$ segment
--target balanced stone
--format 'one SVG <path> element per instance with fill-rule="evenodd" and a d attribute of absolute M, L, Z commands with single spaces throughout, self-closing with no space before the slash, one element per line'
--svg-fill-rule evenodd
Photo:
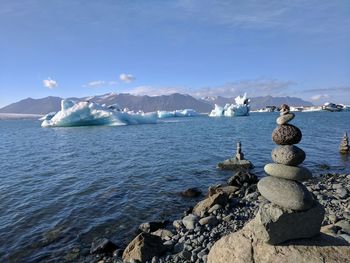
<path fill-rule="evenodd" d="M 290 165 L 295 166 L 300 164 L 304 161 L 306 156 L 304 151 L 298 147 L 293 145 L 281 145 L 283 146 L 278 146 L 274 148 L 271 154 L 271 156 L 274 162 L 281 164 Z"/>
<path fill-rule="evenodd" d="M 289 145 L 296 144 L 300 142 L 302 138 L 302 134 L 299 128 L 289 124 L 284 124 L 286 125 L 281 125 L 276 128 L 273 132 L 272 134 L 272 138 L 275 143 L 279 145 Z"/>
<path fill-rule="evenodd" d="M 290 240 L 301 238 L 309 238 L 319 234 L 325 211 L 321 204 L 315 201 L 312 207 L 305 211 L 296 212 L 291 210 L 281 208 L 273 204 L 269 203 L 261 206 L 254 220 L 253 226 L 254 232 L 258 239 L 269 244 L 278 244 Z"/>
<path fill-rule="evenodd" d="M 294 113 L 288 113 L 283 115 L 282 115 L 278 118 L 277 118 L 276 122 L 277 124 L 282 125 L 287 123 L 294 119 L 295 115 Z"/>
<path fill-rule="evenodd" d="M 313 198 L 311 194 L 304 185 L 296 181 L 289 180 L 278 178 L 271 176 L 262 178 L 257 185 L 259 191 L 267 200 L 280 206 L 283 208 L 301 211 L 309 209 L 313 203 Z"/>
<path fill-rule="evenodd" d="M 282 104 L 280 110 L 280 114 L 281 116 L 284 115 L 288 114 L 290 111 L 290 107 L 286 104 Z"/>
<path fill-rule="evenodd" d="M 292 166 L 285 165 L 283 164 L 270 163 L 266 165 L 265 165 L 264 169 L 266 173 L 272 176 L 280 178 L 298 181 L 305 181 L 311 178 L 312 178 L 312 174 L 308 169 L 304 167 Z"/>
<path fill-rule="evenodd" d="M 349 139 L 347 133 L 345 133 L 342 139 L 341 143 L 339 147 L 339 152 L 343 154 L 348 154 L 350 151 L 349 143 Z"/>

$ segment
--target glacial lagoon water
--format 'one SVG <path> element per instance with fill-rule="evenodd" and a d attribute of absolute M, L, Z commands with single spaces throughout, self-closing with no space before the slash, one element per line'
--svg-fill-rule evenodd
<path fill-rule="evenodd" d="M 275 126 L 276 113 L 254 113 L 248 117 L 226 118 L 214 118 L 202 117 L 169 119 L 158 124 L 111 127 L 100 126 L 64 128 L 41 128 L 38 120 L 0 120 L 0 195 L 1 199 L 0 212 L 0 262 L 29 262 L 64 261 L 64 257 L 72 250 L 87 254 L 94 237 L 106 237 L 121 245 L 126 244 L 133 237 L 136 227 L 144 221 L 179 218 L 184 210 L 199 200 L 182 198 L 178 193 L 190 187 L 199 187 L 204 191 L 211 185 L 224 182 L 232 173 L 215 170 L 216 163 L 234 155 L 236 142 L 240 139 L 246 158 L 253 162 L 256 167 L 254 171 L 260 176 L 265 175 L 262 171 L 264 164 L 271 162 L 270 154 L 274 144 L 271 140 L 271 133 Z M 304 164 L 316 174 L 328 172 L 322 169 L 325 163 L 331 167 L 331 171 L 350 172 L 350 157 L 341 157 L 338 153 L 338 146 L 344 131 L 350 132 L 350 112 L 311 112 L 307 113 L 296 113 L 296 119 L 292 122 L 303 131 L 303 140 L 299 145 L 308 154 Z"/>

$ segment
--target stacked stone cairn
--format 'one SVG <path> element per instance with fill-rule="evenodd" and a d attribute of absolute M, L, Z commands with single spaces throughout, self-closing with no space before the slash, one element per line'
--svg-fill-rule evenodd
<path fill-rule="evenodd" d="M 349 140 L 347 133 L 348 132 L 345 132 L 340 145 L 339 148 L 339 152 L 342 154 L 348 154 L 350 153 Z"/>
<path fill-rule="evenodd" d="M 242 151 L 242 146 L 240 141 L 238 141 L 237 144 L 236 153 L 235 157 L 228 159 L 222 162 L 218 163 L 217 167 L 218 169 L 227 170 L 249 170 L 253 168 L 254 167 L 252 163 L 248 160 L 244 159 L 244 155 Z"/>
<path fill-rule="evenodd" d="M 272 152 L 272 158 L 274 162 L 265 165 L 264 170 L 269 176 L 262 178 L 258 184 L 258 189 L 262 196 L 266 198 L 268 202 L 263 203 L 259 210 L 255 219 L 254 231 L 259 239 L 273 245 L 282 243 L 288 240 L 292 240 L 302 238 L 308 238 L 319 234 L 322 221 L 324 217 L 324 208 L 314 199 L 312 195 L 301 182 L 311 178 L 312 174 L 307 168 L 299 166 L 306 158 L 305 151 L 294 145 L 300 142 L 302 138 L 302 134 L 299 128 L 288 123 L 296 117 L 294 113 L 290 112 L 289 106 L 285 104 L 281 106 L 280 115 L 277 120 L 278 127 L 273 131 L 272 136 L 273 141 L 278 145 Z"/>

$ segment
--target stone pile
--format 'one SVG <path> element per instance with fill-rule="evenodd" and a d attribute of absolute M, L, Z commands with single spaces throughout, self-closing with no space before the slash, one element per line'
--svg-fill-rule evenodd
<path fill-rule="evenodd" d="M 241 148 L 241 141 L 237 142 L 237 146 L 236 153 L 235 157 L 228 159 L 222 162 L 218 163 L 217 168 L 223 170 L 249 170 L 253 168 L 254 167 L 252 163 L 248 160 L 244 159 L 244 155 Z"/>
<path fill-rule="evenodd" d="M 345 132 L 340 145 L 339 148 L 339 152 L 342 154 L 346 154 L 350 153 L 349 140 L 347 133 L 348 132 Z"/>
<path fill-rule="evenodd" d="M 295 115 L 289 111 L 288 105 L 281 105 L 280 117 L 276 120 L 278 127 L 273 131 L 272 136 L 273 141 L 278 145 L 272 152 L 272 158 L 274 162 L 266 165 L 264 169 L 269 176 L 261 179 L 258 184 L 258 189 L 262 196 L 266 198 L 269 202 L 261 206 L 255 220 L 255 231 L 258 237 L 261 240 L 270 244 L 278 244 L 292 239 L 307 238 L 317 235 L 320 231 L 321 225 L 324 215 L 324 209 L 318 202 L 314 200 L 312 195 L 301 182 L 312 178 L 312 174 L 307 168 L 299 166 L 304 160 L 306 156 L 304 151 L 295 145 L 301 141 L 302 135 L 300 129 L 288 123 L 294 119 Z"/>

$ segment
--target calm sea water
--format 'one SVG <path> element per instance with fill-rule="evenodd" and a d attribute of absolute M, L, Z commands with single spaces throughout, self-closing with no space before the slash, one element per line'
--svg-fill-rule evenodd
<path fill-rule="evenodd" d="M 138 225 L 146 221 L 178 218 L 188 206 L 195 204 L 196 200 L 182 198 L 177 193 L 190 187 L 198 187 L 205 191 L 209 185 L 224 182 L 232 173 L 215 170 L 216 164 L 234 154 L 236 141 L 241 140 L 246 158 L 252 161 L 256 167 L 255 172 L 263 177 L 262 166 L 271 161 L 270 156 L 271 150 L 275 146 L 271 140 L 271 133 L 275 126 L 276 113 L 256 113 L 248 117 L 226 118 L 211 118 L 205 117 L 172 119 L 155 125 L 147 125 L 112 127 L 41 128 L 39 121 L 25 120 L 0 121 L 0 199 L 0 262 L 21 262 L 62 261 L 65 255 L 74 248 L 79 248 L 82 254 L 86 253 L 95 237 L 106 237 L 121 245 L 129 241 Z M 322 172 L 319 165 L 324 164 L 331 166 L 332 171 L 350 172 L 350 159 L 338 155 L 338 146 L 344 131 L 350 132 L 350 112 L 331 113 L 326 112 L 298 113 L 293 123 L 303 131 L 303 140 L 299 145 L 308 154 L 304 164 L 316 174 Z"/>

